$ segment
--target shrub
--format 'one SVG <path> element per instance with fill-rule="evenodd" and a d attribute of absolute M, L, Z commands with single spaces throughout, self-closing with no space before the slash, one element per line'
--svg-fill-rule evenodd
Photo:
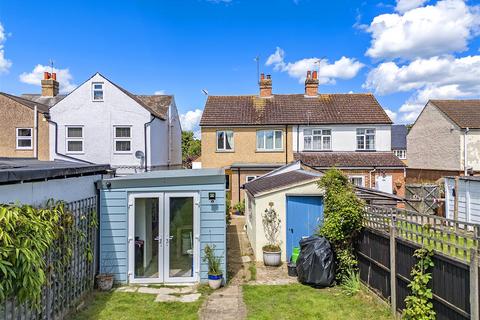
<path fill-rule="evenodd" d="M 279 218 L 277 213 L 273 207 L 273 203 L 269 203 L 269 208 L 266 209 L 262 215 L 262 222 L 267 243 L 263 248 L 264 251 L 271 252 L 276 252 L 280 251 L 280 244 L 278 239 L 280 232 L 281 221 Z"/>
<path fill-rule="evenodd" d="M 364 203 L 355 195 L 353 188 L 347 177 L 338 169 L 333 168 L 328 170 L 318 183 L 319 187 L 325 189 L 324 206 L 324 221 L 319 230 L 319 234 L 329 240 L 335 252 L 337 263 L 336 277 L 337 281 L 341 283 L 345 281 L 349 278 L 349 272 L 356 272 L 357 268 L 358 262 L 354 254 L 354 242 L 358 235 L 362 227 Z"/>
<path fill-rule="evenodd" d="M 242 215 L 245 213 L 245 200 L 242 201 L 235 204 L 234 209 Z"/>
<path fill-rule="evenodd" d="M 434 320 L 436 315 L 431 300 L 433 296 L 432 291 L 428 286 L 429 283 L 432 277 L 428 270 L 432 268 L 434 264 L 432 259 L 433 251 L 431 248 L 420 248 L 415 251 L 414 255 L 418 260 L 417 264 L 413 267 L 411 272 L 412 280 L 408 286 L 411 290 L 411 294 L 405 298 L 406 308 L 403 314 L 403 319 L 410 320 Z"/>
<path fill-rule="evenodd" d="M 347 273 L 348 275 L 342 285 L 342 289 L 348 296 L 352 296 L 356 294 L 361 290 L 361 286 L 360 277 L 359 273 L 352 270 L 348 270 Z"/>

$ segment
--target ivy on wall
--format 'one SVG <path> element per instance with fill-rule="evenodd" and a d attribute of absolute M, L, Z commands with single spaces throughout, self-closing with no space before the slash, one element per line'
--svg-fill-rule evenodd
<path fill-rule="evenodd" d="M 20 303 L 29 302 L 33 305 L 38 305 L 41 297 L 42 286 L 46 284 L 49 273 L 61 274 L 70 262 L 74 248 L 75 239 L 85 239 L 86 235 L 75 227 L 75 216 L 66 209 L 66 203 L 59 201 L 49 200 L 44 207 L 38 208 L 27 205 L 0 205 L 0 302 L 15 296 Z M 84 253 L 89 261 L 93 260 L 92 248 L 88 245 Z M 96 224 L 95 216 L 91 221 Z M 53 259 L 47 259 L 49 253 Z"/>

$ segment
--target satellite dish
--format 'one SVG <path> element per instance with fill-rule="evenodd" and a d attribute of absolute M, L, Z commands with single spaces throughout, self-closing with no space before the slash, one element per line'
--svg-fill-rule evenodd
<path fill-rule="evenodd" d="M 135 157 L 138 159 L 144 159 L 145 156 L 143 151 L 138 150 L 138 151 L 135 152 Z"/>

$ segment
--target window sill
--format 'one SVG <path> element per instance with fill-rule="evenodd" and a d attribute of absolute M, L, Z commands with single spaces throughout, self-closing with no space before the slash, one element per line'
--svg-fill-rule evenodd
<path fill-rule="evenodd" d="M 68 151 L 64 154 L 69 155 L 83 155 L 86 154 L 82 151 L 83 152 L 76 152 Z"/>
<path fill-rule="evenodd" d="M 29 151 L 33 150 L 33 147 L 24 148 L 20 148 L 18 147 L 14 150 L 21 151 Z"/>
<path fill-rule="evenodd" d="M 216 150 L 216 153 L 233 153 L 236 151 L 232 150 Z"/>
<path fill-rule="evenodd" d="M 306 149 L 300 151 L 303 152 L 330 152 L 334 151 L 332 149 L 324 150 L 307 149 Z"/>
<path fill-rule="evenodd" d="M 133 152 L 131 151 L 114 151 L 114 154 L 125 155 L 129 154 L 133 154 Z"/>
<path fill-rule="evenodd" d="M 284 152 L 283 148 L 282 150 L 257 150 L 254 152 L 259 153 L 284 153 Z"/>
<path fill-rule="evenodd" d="M 376 152 L 376 149 L 356 149 L 355 152 Z"/>
<path fill-rule="evenodd" d="M 103 98 L 102 100 L 92 100 L 92 102 L 104 102 Z"/>

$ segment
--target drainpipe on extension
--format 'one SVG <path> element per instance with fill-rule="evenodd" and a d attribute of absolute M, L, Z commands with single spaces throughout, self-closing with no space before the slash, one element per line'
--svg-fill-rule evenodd
<path fill-rule="evenodd" d="M 155 116 L 152 115 L 150 121 L 145 123 L 144 126 L 144 158 L 145 156 L 144 162 L 145 172 L 149 171 L 148 170 L 148 163 L 147 142 L 147 126 L 151 126 L 149 125 L 155 120 Z"/>
<path fill-rule="evenodd" d="M 467 143 L 467 135 L 470 130 L 468 127 L 467 127 L 464 132 L 464 175 L 467 176 L 468 172 L 468 166 L 467 168 L 468 162 L 467 156 L 468 158 L 467 148 L 468 144 Z"/>
<path fill-rule="evenodd" d="M 376 168 L 374 166 L 374 169 L 370 171 L 369 172 L 369 187 L 371 190 L 372 186 L 372 173 L 375 173 L 376 172 Z"/>
<path fill-rule="evenodd" d="M 288 125 L 285 125 L 285 164 L 288 164 Z"/>
<path fill-rule="evenodd" d="M 48 113 L 44 113 L 44 116 L 48 123 L 50 123 L 54 125 L 55 127 L 55 154 L 68 159 L 81 162 L 84 163 L 90 164 L 94 164 L 94 163 L 84 160 L 80 159 L 64 154 L 58 152 L 58 125 L 55 121 L 51 120 L 50 116 Z"/>
<path fill-rule="evenodd" d="M 34 119 L 33 138 L 35 139 L 33 145 L 33 154 L 34 158 L 38 159 L 38 112 L 37 105 L 34 105 Z"/>

